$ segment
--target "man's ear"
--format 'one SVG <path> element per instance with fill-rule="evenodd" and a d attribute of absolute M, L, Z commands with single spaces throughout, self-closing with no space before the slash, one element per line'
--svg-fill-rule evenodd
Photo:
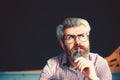
<path fill-rule="evenodd" d="M 64 51 L 65 49 L 64 42 L 61 40 L 59 41 L 61 46 Z"/>

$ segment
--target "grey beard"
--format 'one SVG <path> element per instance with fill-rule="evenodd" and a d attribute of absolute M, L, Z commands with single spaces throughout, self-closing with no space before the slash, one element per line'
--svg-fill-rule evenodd
<path fill-rule="evenodd" d="M 81 55 L 80 53 L 80 56 L 77 55 L 77 53 L 73 54 L 70 55 L 69 53 L 69 56 L 73 61 L 79 57 L 84 57 L 86 59 L 88 59 L 89 51 L 89 50 L 85 52 Z"/>
<path fill-rule="evenodd" d="M 88 59 L 89 51 L 88 51 L 84 53 L 83 53 L 82 57 L 85 57 L 83 58 Z"/>

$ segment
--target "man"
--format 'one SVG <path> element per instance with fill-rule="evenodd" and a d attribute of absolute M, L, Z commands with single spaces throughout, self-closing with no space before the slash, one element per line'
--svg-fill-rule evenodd
<path fill-rule="evenodd" d="M 112 76 L 110 70 L 106 61 L 106 60 L 97 54 L 93 53 L 90 52 L 90 47 L 89 34 L 91 29 L 89 24 L 85 19 L 77 18 L 66 18 L 61 25 L 58 25 L 57 30 L 57 36 L 61 46 L 64 51 L 64 52 L 59 55 L 48 60 L 46 65 L 43 70 L 40 80 L 112 80 Z"/>

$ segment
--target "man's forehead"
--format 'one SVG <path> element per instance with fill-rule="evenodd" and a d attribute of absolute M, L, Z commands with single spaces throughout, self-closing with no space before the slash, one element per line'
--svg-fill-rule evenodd
<path fill-rule="evenodd" d="M 64 30 L 64 34 L 74 34 L 72 35 L 80 34 L 84 34 L 88 32 L 87 28 L 83 25 L 79 26 L 67 28 Z"/>

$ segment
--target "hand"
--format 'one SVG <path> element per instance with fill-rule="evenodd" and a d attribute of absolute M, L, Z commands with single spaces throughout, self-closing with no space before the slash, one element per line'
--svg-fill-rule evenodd
<path fill-rule="evenodd" d="M 95 72 L 95 70 L 93 64 L 90 60 L 88 60 L 83 57 L 80 57 L 78 58 L 74 61 L 76 65 L 76 66 L 80 72 L 81 71 L 89 80 L 99 80 Z"/>

